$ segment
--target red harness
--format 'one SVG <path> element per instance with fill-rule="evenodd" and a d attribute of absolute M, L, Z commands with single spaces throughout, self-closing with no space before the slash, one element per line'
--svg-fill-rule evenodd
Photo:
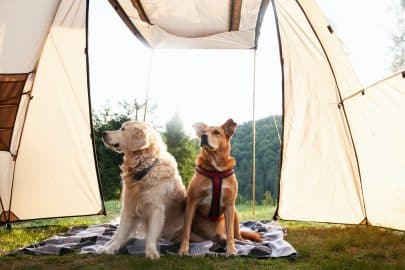
<path fill-rule="evenodd" d="M 234 173 L 233 169 L 223 172 L 212 171 L 208 171 L 198 166 L 197 165 L 196 170 L 197 172 L 211 179 L 212 181 L 212 198 L 210 210 L 208 217 L 211 221 L 217 221 L 220 216 L 220 204 L 221 192 L 222 180 L 225 178 L 230 176 L 234 174 Z"/>

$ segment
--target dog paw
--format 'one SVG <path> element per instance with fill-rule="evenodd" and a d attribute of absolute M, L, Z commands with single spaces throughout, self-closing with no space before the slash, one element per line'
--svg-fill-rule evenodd
<path fill-rule="evenodd" d="M 239 238 L 235 238 L 235 240 L 239 242 L 245 244 L 249 244 L 253 242 L 247 239 L 245 239 L 241 237 Z"/>
<path fill-rule="evenodd" d="M 160 258 L 160 256 L 157 250 L 155 249 L 157 248 L 146 248 L 145 253 L 145 257 L 147 258 L 151 258 L 149 259 L 155 260 Z"/>
<path fill-rule="evenodd" d="M 227 255 L 236 255 L 236 249 L 234 245 L 232 243 L 231 245 L 227 245 L 226 251 Z"/>
<path fill-rule="evenodd" d="M 103 254 L 112 255 L 117 253 L 118 252 L 118 248 L 116 248 L 113 246 L 104 246 L 99 248 L 98 248 L 96 252 L 96 254 Z"/>
<path fill-rule="evenodd" d="M 182 256 L 184 255 L 188 255 L 189 253 L 189 249 L 188 245 L 187 247 L 183 247 L 183 245 L 178 252 L 178 255 Z"/>

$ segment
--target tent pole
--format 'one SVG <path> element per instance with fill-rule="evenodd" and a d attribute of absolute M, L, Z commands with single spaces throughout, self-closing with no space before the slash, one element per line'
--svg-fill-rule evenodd
<path fill-rule="evenodd" d="M 277 133 L 279 141 L 280 146 L 281 144 L 281 139 L 279 130 L 277 124 L 276 119 L 274 114 L 273 116 L 273 120 Z"/>
<path fill-rule="evenodd" d="M 148 74 L 148 78 L 146 92 L 146 96 L 144 105 L 144 109 L 143 122 L 147 121 L 146 120 L 146 117 L 148 105 L 149 93 L 150 88 L 151 74 L 153 58 L 153 52 L 154 52 L 153 48 L 151 48 L 149 69 Z"/>
<path fill-rule="evenodd" d="M 281 81 L 282 103 L 282 116 L 281 121 L 282 133 L 280 137 L 280 143 L 279 166 L 279 174 L 278 178 L 277 197 L 277 202 L 275 211 L 273 216 L 273 220 L 279 220 L 280 218 L 279 214 L 279 210 L 281 195 L 281 174 L 283 166 L 284 141 L 285 111 L 285 82 L 284 63 L 282 43 L 281 41 L 280 26 L 278 18 L 278 14 L 276 4 L 276 0 L 272 0 L 272 6 L 276 29 L 278 44 L 279 55 L 281 75 Z"/>
<path fill-rule="evenodd" d="M 255 149 L 256 139 L 256 127 L 255 112 L 256 106 L 255 102 L 256 94 L 256 49 L 254 49 L 253 54 L 253 75 L 252 96 L 252 147 L 252 213 L 254 217 L 255 215 L 255 204 L 256 200 L 255 195 L 255 184 L 256 180 L 255 169 L 256 147 Z"/>

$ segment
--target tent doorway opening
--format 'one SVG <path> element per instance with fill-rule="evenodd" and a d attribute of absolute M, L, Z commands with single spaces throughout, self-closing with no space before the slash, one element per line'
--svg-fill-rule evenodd
<path fill-rule="evenodd" d="M 145 48 L 121 22 L 112 32 L 126 31 L 122 35 L 132 46 L 125 47 L 118 40 L 114 47 L 114 64 L 107 64 L 113 60 L 106 59 L 104 63 L 100 61 L 107 52 L 102 50 L 101 45 L 106 43 L 109 38 L 100 30 L 106 22 L 90 20 L 93 37 L 90 47 L 92 72 L 93 101 L 103 100 L 109 96 L 112 103 L 117 103 L 124 98 L 129 101 L 138 98 L 143 102 L 155 107 L 153 111 L 145 119 L 164 131 L 165 123 L 176 113 L 180 113 L 187 135 L 195 137 L 192 124 L 201 121 L 215 125 L 220 124 L 228 118 L 232 118 L 239 124 L 247 123 L 252 129 L 252 123 L 261 119 L 269 118 L 260 129 L 259 136 L 273 142 L 275 140 L 279 148 L 281 139 L 278 135 L 281 131 L 281 70 L 278 39 L 273 11 L 271 5 L 261 25 L 260 44 L 257 49 L 161 49 Z M 240 180 L 245 187 L 241 187 L 244 199 L 251 201 L 262 201 L 265 192 L 270 192 L 274 198 L 278 194 L 279 149 L 258 139 L 255 144 L 261 146 L 258 150 L 261 157 L 271 152 L 272 157 L 259 162 L 252 168 L 253 140 L 251 129 L 244 150 L 248 151 L 240 162 L 248 173 L 243 174 Z M 123 70 L 123 80 L 130 82 L 124 87 L 114 89 L 114 97 L 106 86 L 109 76 L 100 76 L 100 66 L 107 66 L 111 69 L 116 64 L 127 68 L 117 67 Z M 255 192 L 252 183 L 255 173 L 252 173 L 254 167 L 259 167 L 258 187 Z M 91 5 L 98 6 L 103 4 L 95 2 Z M 253 97 L 255 97 L 255 107 L 253 110 Z"/>

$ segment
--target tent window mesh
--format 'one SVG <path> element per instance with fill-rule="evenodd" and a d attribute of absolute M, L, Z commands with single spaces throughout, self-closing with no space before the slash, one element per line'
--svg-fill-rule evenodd
<path fill-rule="evenodd" d="M 11 142 L 11 138 L 14 124 L 16 119 L 18 108 L 21 97 L 28 74 L 0 74 L 0 151 L 9 151 Z"/>

